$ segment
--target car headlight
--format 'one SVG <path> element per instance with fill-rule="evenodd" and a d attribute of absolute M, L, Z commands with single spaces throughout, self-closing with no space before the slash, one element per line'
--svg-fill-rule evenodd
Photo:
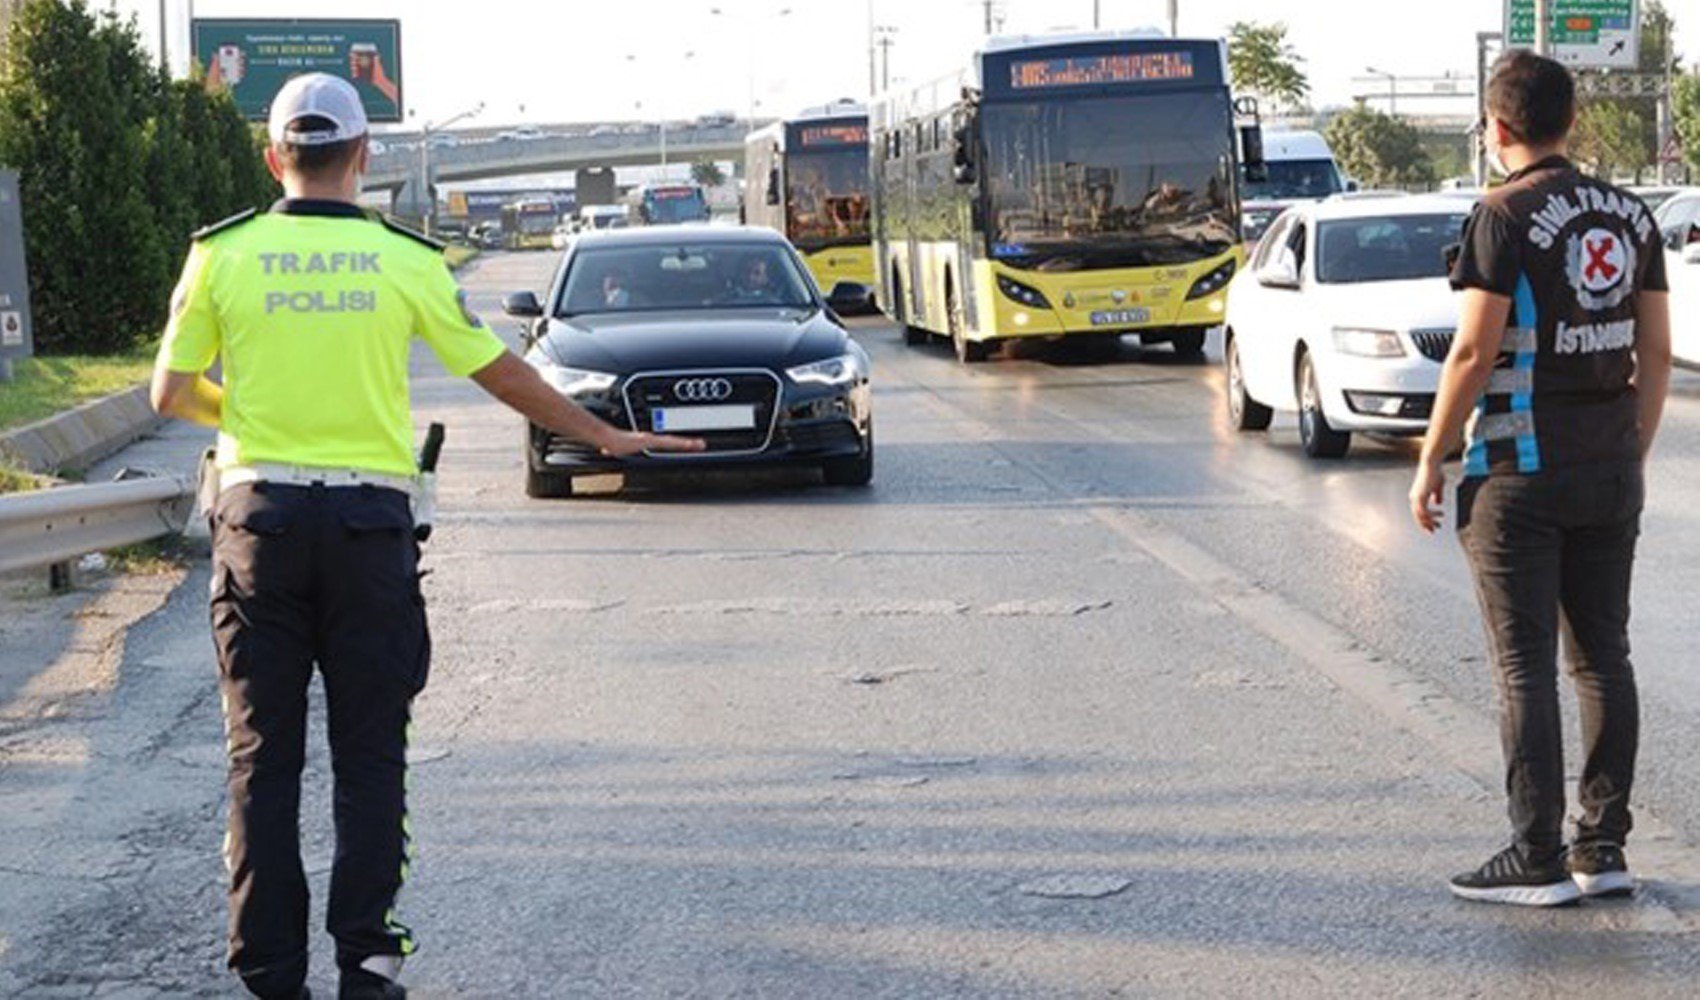
<path fill-rule="evenodd" d="M 1406 352 L 1396 332 L 1386 330 L 1336 327 L 1332 330 L 1335 349 L 1342 354 L 1366 357 L 1402 357 Z"/>
<path fill-rule="evenodd" d="M 1005 296 L 1019 303 L 1032 308 L 1050 309 L 1050 305 L 1043 293 L 1036 289 L 999 273 L 997 277 L 997 286 Z"/>
<path fill-rule="evenodd" d="M 615 385 L 619 377 L 614 374 L 554 364 L 546 360 L 534 357 L 526 358 L 538 371 L 543 380 L 559 392 L 568 396 L 587 395 L 606 391 Z"/>
<path fill-rule="evenodd" d="M 787 374 L 794 383 L 833 386 L 847 385 L 857 381 L 866 374 L 860 360 L 854 353 L 788 369 Z"/>
<path fill-rule="evenodd" d="M 1236 260 L 1230 259 L 1199 278 L 1191 286 L 1186 296 L 1188 301 L 1204 298 L 1217 292 L 1226 287 L 1238 269 Z"/>

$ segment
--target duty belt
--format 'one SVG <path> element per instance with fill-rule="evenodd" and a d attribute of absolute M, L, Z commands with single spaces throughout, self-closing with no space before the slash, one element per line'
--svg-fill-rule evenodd
<path fill-rule="evenodd" d="M 388 475 L 358 470 L 272 464 L 254 464 L 227 468 L 218 471 L 218 488 L 220 492 L 245 483 L 265 482 L 299 486 L 353 487 L 372 486 L 397 490 L 413 498 L 419 493 L 419 482 L 416 478 Z"/>

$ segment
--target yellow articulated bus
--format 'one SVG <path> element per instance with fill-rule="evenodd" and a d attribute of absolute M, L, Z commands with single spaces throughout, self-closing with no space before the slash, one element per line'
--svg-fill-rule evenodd
<path fill-rule="evenodd" d="M 871 107 L 872 234 L 880 303 L 913 345 L 948 336 L 962 362 L 983 361 L 992 345 L 1007 338 L 1136 335 L 1144 342 L 1170 342 L 1180 354 L 1201 354 L 1207 330 L 1223 321 L 1226 286 L 1242 263 L 1235 116 L 1222 41 L 1177 39 L 1150 33 L 1091 33 L 989 40 L 967 67 L 932 84 L 881 95 Z M 1253 124 L 1244 134 L 1248 159 L 1261 160 L 1261 131 Z"/>
<path fill-rule="evenodd" d="M 744 222 L 781 231 L 799 250 L 822 292 L 829 294 L 842 282 L 872 290 L 874 279 L 868 224 L 870 202 L 867 113 L 863 105 L 843 101 L 809 110 L 750 134 L 746 142 Z"/>

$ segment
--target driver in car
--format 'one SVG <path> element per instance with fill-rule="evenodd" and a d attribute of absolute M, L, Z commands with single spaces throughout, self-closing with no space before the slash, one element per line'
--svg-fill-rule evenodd
<path fill-rule="evenodd" d="M 772 302 L 776 297 L 776 290 L 773 284 L 766 257 L 762 255 L 751 255 L 743 260 L 738 269 L 731 293 L 732 300 L 736 302 Z"/>

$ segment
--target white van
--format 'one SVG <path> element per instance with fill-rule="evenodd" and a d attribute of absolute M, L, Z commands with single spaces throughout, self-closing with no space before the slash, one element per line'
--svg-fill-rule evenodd
<path fill-rule="evenodd" d="M 1342 173 L 1325 139 L 1318 132 L 1302 130 L 1266 130 L 1263 135 L 1264 157 L 1268 167 L 1267 180 L 1253 182 L 1241 177 L 1241 191 L 1244 237 L 1247 244 L 1255 244 L 1281 211 L 1296 202 L 1319 200 L 1356 188 Z"/>
<path fill-rule="evenodd" d="M 628 220 L 628 208 L 623 205 L 587 205 L 580 208 L 580 230 L 585 231 L 607 229 L 625 225 Z"/>

